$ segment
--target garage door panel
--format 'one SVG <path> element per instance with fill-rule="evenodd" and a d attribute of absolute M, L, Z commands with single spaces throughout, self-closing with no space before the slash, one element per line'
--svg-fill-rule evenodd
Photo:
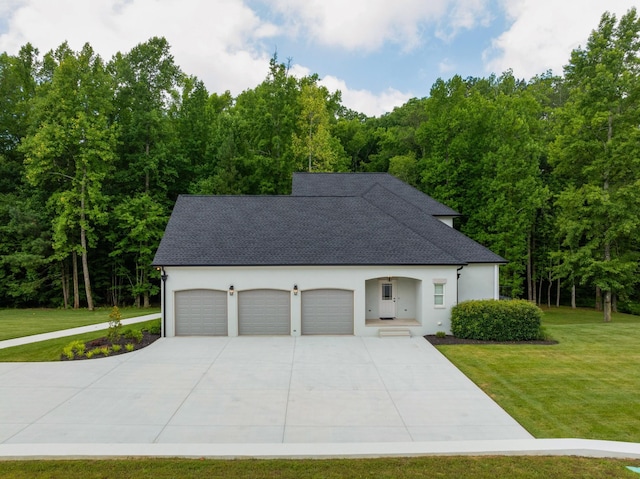
<path fill-rule="evenodd" d="M 176 335 L 220 335 L 225 336 L 228 334 L 227 327 L 227 295 L 225 291 L 221 291 L 199 289 L 191 290 L 179 291 L 175 293 L 176 331 Z"/>
<path fill-rule="evenodd" d="M 302 291 L 302 334 L 308 335 L 317 334 L 342 334 L 349 335 L 353 334 L 353 291 L 345 290 L 326 289 Z"/>
<path fill-rule="evenodd" d="M 291 319 L 290 295 L 289 291 L 265 289 L 244 291 L 238 292 L 238 326 L 240 335 L 289 335 Z"/>

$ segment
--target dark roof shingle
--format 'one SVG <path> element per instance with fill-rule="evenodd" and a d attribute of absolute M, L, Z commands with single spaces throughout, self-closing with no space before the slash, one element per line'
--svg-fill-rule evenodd
<path fill-rule="evenodd" d="M 292 189 L 292 196 L 361 196 L 374 186 L 379 185 L 395 193 L 404 200 L 433 216 L 461 216 L 458 212 L 441 203 L 388 173 L 307 173 L 302 172 L 293 174 Z"/>
<path fill-rule="evenodd" d="M 469 263 L 505 263 L 504 259 L 434 217 L 458 215 L 454 211 L 387 174 L 295 174 L 292 196 L 199 196 L 183 195 L 178 198 L 153 262 L 156 266 L 250 266 L 295 265 L 463 265 Z"/>

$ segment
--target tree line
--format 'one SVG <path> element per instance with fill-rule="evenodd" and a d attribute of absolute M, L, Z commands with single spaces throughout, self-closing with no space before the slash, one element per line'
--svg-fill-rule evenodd
<path fill-rule="evenodd" d="M 615 307 L 633 309 L 639 300 L 638 279 L 640 208 L 640 21 L 634 8 L 619 19 L 606 12 L 584 46 L 573 51 L 561 77 L 546 73 L 525 81 L 508 72 L 483 78 L 454 77 L 435 81 L 427 98 L 416 98 L 380 117 L 370 117 L 344 107 L 340 95 L 321 86 L 317 74 L 297 79 L 274 54 L 264 82 L 237 95 L 208 92 L 201 80 L 182 71 L 175 62 L 165 38 L 153 38 L 106 62 L 87 44 L 76 53 L 66 43 L 42 56 L 30 43 L 16 55 L 0 54 L 0 307 L 44 306 L 93 308 L 95 304 L 148 306 L 159 294 L 159 274 L 150 265 L 177 194 L 289 194 L 294 171 L 389 172 L 462 213 L 455 226 L 510 261 L 501 270 L 501 294 L 539 302 L 600 304 L 607 320 Z"/>

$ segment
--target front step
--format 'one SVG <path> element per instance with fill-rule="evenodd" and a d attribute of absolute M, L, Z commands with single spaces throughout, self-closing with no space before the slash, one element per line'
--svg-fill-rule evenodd
<path fill-rule="evenodd" d="M 380 328 L 378 332 L 379 337 L 411 337 L 411 330 L 404 328 Z"/>

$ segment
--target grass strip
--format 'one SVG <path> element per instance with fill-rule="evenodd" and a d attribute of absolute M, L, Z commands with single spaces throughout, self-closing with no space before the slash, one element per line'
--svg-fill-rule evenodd
<path fill-rule="evenodd" d="M 0 309 L 0 340 L 10 339 L 37 334 L 95 324 L 109 321 L 109 314 L 112 308 L 96 308 L 93 312 L 85 309 L 72 310 L 56 309 Z M 161 312 L 159 308 L 149 308 L 145 309 L 130 307 L 120 309 L 123 319 Z"/>
<path fill-rule="evenodd" d="M 0 362 L 36 362 L 59 361 L 63 348 L 73 341 L 77 340 L 87 342 L 102 337 L 106 335 L 106 330 L 99 331 L 49 340 L 2 349 L 0 349 Z M 159 320 L 151 320 L 149 321 L 123 326 L 123 330 L 129 329 L 134 330 L 148 329 Z"/>
<path fill-rule="evenodd" d="M 158 459 L 39 461 L 0 461 L 3 479 L 100 479 L 114 477 L 121 479 L 210 478 L 296 479 L 367 478 L 451 478 L 472 477 L 476 479 L 492 479 L 501 478 L 520 479 L 558 477 L 566 479 L 632 478 L 638 476 L 625 467 L 640 465 L 640 461 L 594 458 L 533 456 L 529 457 L 511 456 L 486 456 L 476 457 L 463 456 L 455 457 L 388 458 L 374 459 L 288 460 L 220 460 Z"/>

